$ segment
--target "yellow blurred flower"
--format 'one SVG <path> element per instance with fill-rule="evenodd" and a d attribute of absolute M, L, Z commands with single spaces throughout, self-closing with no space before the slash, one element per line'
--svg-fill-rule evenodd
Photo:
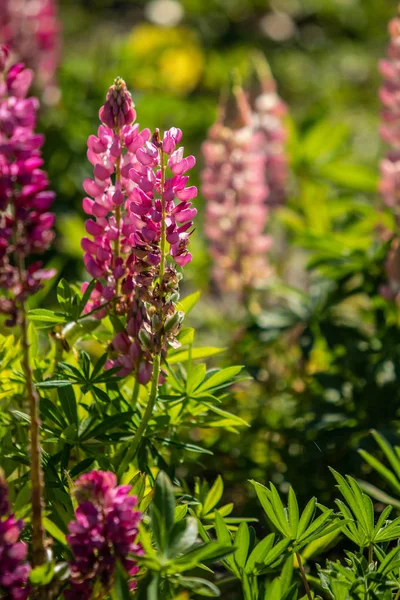
<path fill-rule="evenodd" d="M 134 28 L 128 39 L 124 59 L 129 61 L 132 78 L 131 82 L 135 87 L 145 89 L 165 89 L 177 95 L 185 95 L 195 88 L 202 76 L 205 62 L 204 54 L 194 31 L 186 27 L 161 27 L 145 23 Z"/>

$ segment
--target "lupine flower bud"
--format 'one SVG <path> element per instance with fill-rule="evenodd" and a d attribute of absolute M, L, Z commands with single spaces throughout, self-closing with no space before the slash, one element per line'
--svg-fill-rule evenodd
<path fill-rule="evenodd" d="M 260 142 L 260 137 L 255 130 L 250 108 L 247 103 L 242 89 L 236 86 L 234 96 L 230 99 L 231 103 L 221 109 L 220 117 L 210 130 L 207 141 L 202 146 L 205 163 L 205 167 L 202 174 L 202 192 L 207 201 L 205 220 L 205 232 L 211 243 L 211 255 L 213 259 L 213 279 L 219 290 L 243 294 L 248 290 L 262 286 L 272 272 L 265 255 L 271 246 L 271 238 L 264 233 L 268 216 L 267 200 L 269 191 L 266 183 L 265 170 L 265 161 Z"/>
<path fill-rule="evenodd" d="M 111 129 L 120 128 L 126 125 L 131 125 L 136 118 L 136 114 L 132 100 L 131 95 L 127 89 L 125 81 L 121 78 L 117 77 L 114 82 L 114 84 L 110 87 L 106 97 L 106 102 L 99 112 L 99 117 L 102 122 Z"/>
<path fill-rule="evenodd" d="M 115 474 L 106 472 L 94 471 L 81 476 L 76 483 L 75 495 L 78 502 L 78 507 L 75 512 L 75 520 L 68 525 L 69 533 L 67 539 L 73 554 L 73 559 L 70 563 L 70 587 L 65 593 L 66 598 L 73 600 L 89 600 L 97 586 L 102 590 L 102 594 L 106 595 L 112 585 L 117 561 L 121 563 L 129 577 L 129 586 L 131 590 L 137 585 L 134 577 L 138 571 L 138 567 L 131 555 L 143 554 L 141 547 L 137 542 L 139 524 L 142 518 L 140 511 L 134 509 L 137 503 L 137 498 L 128 494 L 132 486 L 117 486 Z"/>
<path fill-rule="evenodd" d="M 31 568 L 29 564 L 25 561 L 28 549 L 26 544 L 19 540 L 20 534 L 24 525 L 21 520 L 16 520 L 14 515 L 10 514 L 11 507 L 9 503 L 7 486 L 2 472 L 0 470 L 0 598 L 7 600 L 26 600 L 29 596 L 30 592 L 30 588 L 28 584 L 28 579 Z"/>
<path fill-rule="evenodd" d="M 55 86 L 55 75 L 60 59 L 60 23 L 57 17 L 56 0 L 37 0 L 33 1 L 21 0 L 0 0 L 0 40 L 8 45 L 17 59 L 22 61 L 35 71 L 38 84 L 46 91 L 46 100 L 51 101 L 58 98 L 58 92 Z M 0 72 L 1 70 L 1 57 L 0 59 Z"/>
<path fill-rule="evenodd" d="M 32 78 L 32 72 L 19 63 L 9 69 L 0 83 L 0 287 L 8 291 L 8 296 L 0 298 L 0 311 L 9 316 L 8 324 L 13 325 L 18 319 L 18 304 L 41 288 L 42 282 L 55 274 L 55 270 L 44 270 L 40 262 L 35 262 L 25 267 L 26 259 L 30 260 L 31 255 L 39 254 L 47 250 L 54 237 L 52 229 L 55 214 L 47 211 L 54 200 L 54 193 L 47 190 L 48 183 L 47 174 L 40 168 L 43 163 L 40 150 L 44 137 L 34 132 L 38 100 L 27 95 Z"/>

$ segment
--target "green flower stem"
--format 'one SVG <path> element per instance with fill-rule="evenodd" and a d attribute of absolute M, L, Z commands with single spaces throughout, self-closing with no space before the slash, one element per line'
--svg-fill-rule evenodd
<path fill-rule="evenodd" d="M 132 395 L 131 407 L 134 408 L 136 407 L 139 396 L 140 386 L 137 373 L 136 372 L 134 386 L 133 388 Z"/>
<path fill-rule="evenodd" d="M 144 434 L 147 428 L 148 423 L 151 417 L 158 393 L 158 382 L 161 369 L 161 357 L 159 353 L 154 359 L 152 381 L 150 394 L 146 409 L 131 445 L 127 454 L 131 455 L 129 462 L 134 457 Z"/>
<path fill-rule="evenodd" d="M 304 568 L 302 561 L 301 556 L 299 552 L 296 552 L 296 557 L 299 567 L 300 573 L 306 593 L 308 600 L 312 600 L 311 592 Z"/>

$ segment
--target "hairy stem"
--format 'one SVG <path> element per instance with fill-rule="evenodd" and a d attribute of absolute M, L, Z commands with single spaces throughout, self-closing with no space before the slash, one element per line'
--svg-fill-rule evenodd
<path fill-rule="evenodd" d="M 304 568 L 301 557 L 299 552 L 296 552 L 296 557 L 299 567 L 300 573 L 306 593 L 308 600 L 312 600 L 311 592 Z"/>
<path fill-rule="evenodd" d="M 130 460 L 134 457 L 144 434 L 147 428 L 148 423 L 151 417 L 157 397 L 158 389 L 158 383 L 161 367 L 161 358 L 159 353 L 154 359 L 152 381 L 150 394 L 146 409 L 128 452 L 130 456 Z"/>
<path fill-rule="evenodd" d="M 368 553 L 368 562 L 370 565 L 373 561 L 373 545 L 372 542 L 369 546 Z"/>
<path fill-rule="evenodd" d="M 138 376 L 136 373 L 135 379 L 132 395 L 131 407 L 134 408 L 136 407 L 139 395 L 140 385 L 138 378 Z"/>

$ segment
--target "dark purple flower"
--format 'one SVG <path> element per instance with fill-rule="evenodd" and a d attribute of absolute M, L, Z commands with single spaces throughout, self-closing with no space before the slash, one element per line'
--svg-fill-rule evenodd
<path fill-rule="evenodd" d="M 129 585 L 132 590 L 136 584 L 134 577 L 138 571 L 138 566 L 131 556 L 142 553 L 141 546 L 137 543 L 138 527 L 142 517 L 141 511 L 135 510 L 137 498 L 128 494 L 132 486 L 117 486 L 116 476 L 112 473 L 97 471 L 93 471 L 88 474 L 82 475 L 76 483 L 75 493 L 78 503 L 78 507 L 75 512 L 76 519 L 69 524 L 69 533 L 67 539 L 73 553 L 73 559 L 70 564 L 71 576 L 71 586 L 65 593 L 66 598 L 73 600 L 79 598 L 83 600 L 90 599 L 94 589 L 98 586 L 106 593 L 112 587 L 117 560 L 123 565 L 129 577 Z"/>
<path fill-rule="evenodd" d="M 47 271 L 41 268 L 41 263 L 35 263 L 26 268 L 25 261 L 33 255 L 42 253 L 48 248 L 54 237 L 52 229 L 55 217 L 48 210 L 54 198 L 54 193 L 47 190 L 48 184 L 47 174 L 40 168 L 44 162 L 41 157 L 40 148 L 43 142 L 43 136 L 34 132 L 38 100 L 27 95 L 32 79 L 32 72 L 21 64 L 16 64 L 11 67 L 0 82 L 0 287 L 8 292 L 7 296 L 0 299 L 0 311 L 8 315 L 8 324 L 13 325 L 18 319 L 18 305 L 41 287 L 42 281 L 54 275 L 54 271 Z"/>

